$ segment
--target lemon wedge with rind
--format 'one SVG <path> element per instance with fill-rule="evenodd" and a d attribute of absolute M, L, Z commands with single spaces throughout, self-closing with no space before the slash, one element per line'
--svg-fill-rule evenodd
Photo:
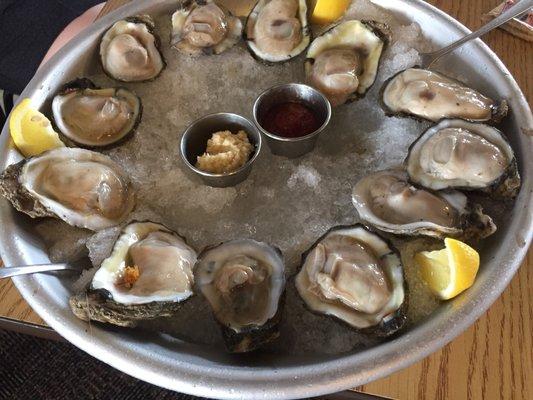
<path fill-rule="evenodd" d="M 450 238 L 445 238 L 445 249 L 434 251 L 426 251 L 415 254 L 415 261 L 419 264 L 422 278 L 428 285 L 431 290 L 440 298 L 444 300 L 450 299 L 456 296 L 473 285 L 479 268 L 480 261 L 478 252 L 463 242 Z"/>
<path fill-rule="evenodd" d="M 30 99 L 24 99 L 11 111 L 9 122 L 9 128 L 11 136 L 18 150 L 26 157 L 37 155 L 49 150 L 60 147 L 64 147 L 64 143 L 60 140 L 58 133 L 54 131 L 50 121 L 47 117 L 37 110 L 32 107 Z"/>
<path fill-rule="evenodd" d="M 312 13 L 311 18 L 312 23 L 320 25 L 326 25 L 335 21 L 342 17 L 345 12 L 350 4 L 351 0 L 316 0 L 316 3 Z"/>

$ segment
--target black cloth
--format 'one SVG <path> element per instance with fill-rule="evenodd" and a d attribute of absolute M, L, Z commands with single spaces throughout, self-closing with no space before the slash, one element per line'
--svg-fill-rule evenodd
<path fill-rule="evenodd" d="M 7 116 L 11 110 L 13 106 L 13 95 L 12 95 L 7 92 L 3 92 L 2 94 L 1 92 L 0 105 L 0 129 L 2 128 L 5 123 L 7 119 Z"/>
<path fill-rule="evenodd" d="M 0 330 L 0 400 L 90 400 L 147 400 L 151 399 L 166 400 L 201 400 L 200 398 L 173 392 L 138 380 L 111 368 L 68 343 L 58 342 Z"/>
<path fill-rule="evenodd" d="M 91 7 L 104 0 L 0 0 L 0 88 L 14 94 L 20 94 L 32 77 L 50 46 L 59 33 L 74 19 Z"/>

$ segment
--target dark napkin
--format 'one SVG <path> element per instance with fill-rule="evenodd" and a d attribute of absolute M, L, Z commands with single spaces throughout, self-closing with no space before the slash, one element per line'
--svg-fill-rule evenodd
<path fill-rule="evenodd" d="M 103 1 L 101 0 L 0 0 L 0 88 L 11 93 L 20 94 L 31 79 L 45 54 L 56 37 L 70 22 L 91 7 Z"/>
<path fill-rule="evenodd" d="M 12 332 L 0 330 L 0 400 L 149 400 L 153 399 L 164 400 L 201 400 L 203 399 L 166 390 L 138 380 L 118 371 L 99 361 L 68 343 L 47 340 Z"/>

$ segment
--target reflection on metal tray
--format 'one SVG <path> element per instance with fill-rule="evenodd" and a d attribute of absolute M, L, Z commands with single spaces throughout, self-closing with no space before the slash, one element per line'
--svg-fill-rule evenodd
<path fill-rule="evenodd" d="M 511 219 L 500 230 L 497 240 L 489 241 L 483 254 L 485 262 L 475 286 L 462 296 L 440 308 L 426 320 L 395 339 L 376 347 L 358 352 L 350 352 L 339 355 L 316 355 L 298 356 L 263 354 L 259 356 L 235 357 L 224 354 L 217 349 L 184 343 L 167 335 L 93 326 L 89 332 L 85 323 L 74 318 L 66 303 L 71 283 L 49 276 L 22 277 L 14 281 L 30 304 L 46 322 L 72 343 L 113 366 L 137 377 L 171 389 L 208 397 L 242 398 L 263 397 L 292 398 L 314 396 L 356 386 L 385 375 L 416 361 L 445 344 L 472 323 L 499 295 L 518 267 L 531 239 L 531 205 L 529 199 L 533 161 L 527 155 L 531 153 L 531 138 L 522 134 L 522 129 L 533 129 L 532 117 L 527 104 L 513 80 L 508 78 L 506 69 L 487 48 L 478 42 L 469 45 L 449 59 L 457 74 L 490 94 L 504 96 L 510 99 L 513 116 L 503 126 L 517 152 L 524 181 L 524 186 Z M 175 7 L 176 1 L 138 1 L 102 19 L 58 54 L 34 79 L 23 94 L 46 109 L 50 97 L 64 81 L 75 76 L 92 74 L 96 71 L 95 52 L 100 34 L 117 19 L 137 13 L 170 14 Z M 0 204 L 0 250 L 8 265 L 46 262 L 47 256 L 33 232 L 33 222 L 17 214 L 3 200 Z M 464 29 L 450 18 L 420 1 L 376 0 L 407 21 L 414 20 L 420 24 L 424 33 L 432 40 L 440 44 L 464 34 Z M 1 169 L 20 157 L 8 147 L 8 135 L 4 133 L 0 141 Z M 276 66 L 271 69 L 281 74 L 282 68 Z M 245 2 L 232 1 L 243 8 Z M 276 82 L 264 82 L 265 88 Z M 469 63 L 474 58 L 475 66 Z"/>

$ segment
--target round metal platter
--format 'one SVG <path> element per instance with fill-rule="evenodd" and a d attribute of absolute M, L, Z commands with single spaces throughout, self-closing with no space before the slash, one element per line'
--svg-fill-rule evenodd
<path fill-rule="evenodd" d="M 180 341 L 163 335 L 90 326 L 74 317 L 68 306 L 69 291 L 56 276 L 38 275 L 14 278 L 14 282 L 26 300 L 45 321 L 67 340 L 95 357 L 128 374 L 163 387 L 200 396 L 223 398 L 303 398 L 347 389 L 387 375 L 411 364 L 437 350 L 462 332 L 487 310 L 509 283 L 527 252 L 533 233 L 531 193 L 533 189 L 533 119 L 528 104 L 513 78 L 498 58 L 480 40 L 465 46 L 448 59 L 460 74 L 490 95 L 509 99 L 511 112 L 502 127 L 509 137 L 518 158 L 523 181 L 522 189 L 507 225 L 500 227 L 497 240 L 488 240 L 487 250 L 482 254 L 483 267 L 473 287 L 455 300 L 445 303 L 431 316 L 394 339 L 367 350 L 334 356 L 283 357 L 265 354 L 238 357 Z M 97 46 L 102 33 L 116 20 L 141 13 L 170 15 L 177 3 L 173 0 L 144 0 L 133 2 L 101 19 L 72 41 L 39 71 L 20 97 L 30 97 L 35 105 L 42 106 L 66 80 L 87 74 L 96 64 Z M 0 202 L 0 251 L 6 265 L 47 263 L 48 258 L 32 228 L 31 220 L 14 211 L 3 198 Z M 375 3 L 419 24 L 426 36 L 437 44 L 445 44 L 467 33 L 467 29 L 447 15 L 420 0 L 374 0 Z M 21 159 L 10 143 L 8 130 L 5 126 L 0 141 L 0 170 Z"/>

